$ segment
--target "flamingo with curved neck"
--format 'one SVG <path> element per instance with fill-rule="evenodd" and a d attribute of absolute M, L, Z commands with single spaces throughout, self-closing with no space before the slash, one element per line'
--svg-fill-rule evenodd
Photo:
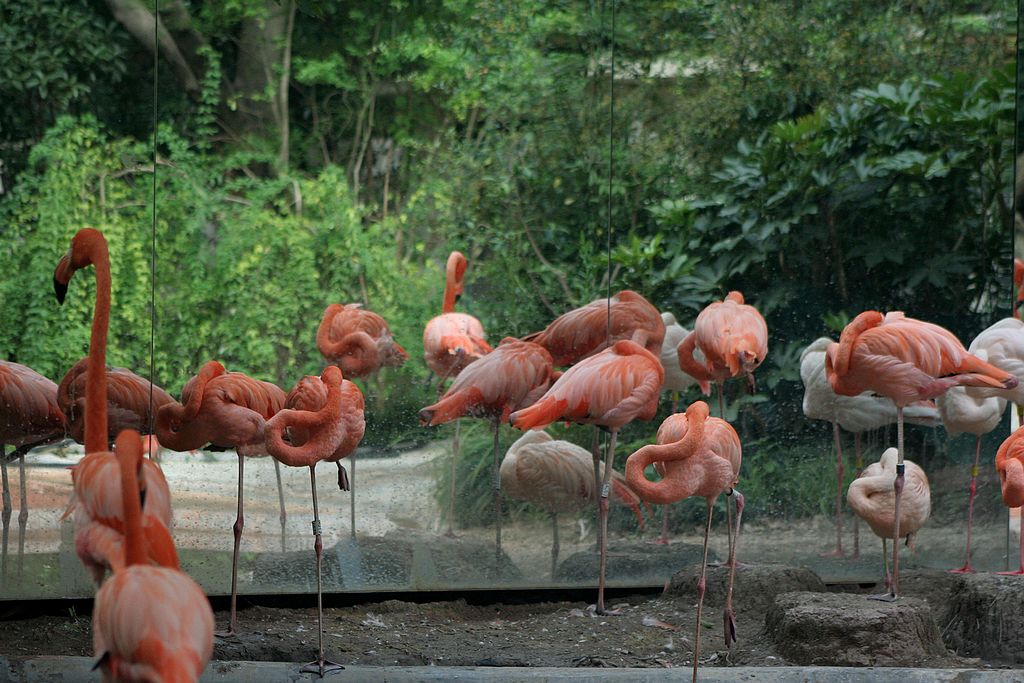
<path fill-rule="evenodd" d="M 737 509 L 735 539 L 730 548 L 729 559 L 730 575 L 723 615 L 725 626 L 725 641 L 727 648 L 736 638 L 735 614 L 731 605 L 736 566 L 735 557 L 744 500 L 742 495 L 735 487 L 742 459 L 740 439 L 734 429 L 725 420 L 709 417 L 708 403 L 697 401 L 688 407 L 685 413 L 670 415 L 662 424 L 657 433 L 657 444 L 642 447 L 627 458 L 625 474 L 627 484 L 642 500 L 660 504 L 672 503 L 694 495 L 704 497 L 707 503 L 707 519 L 704 538 L 702 572 L 697 586 L 698 600 L 692 681 L 696 681 L 700 647 L 702 605 L 706 587 L 707 550 L 714 503 L 720 493 L 735 496 Z M 644 470 L 649 464 L 662 462 L 664 474 L 660 482 L 646 480 Z"/>
<path fill-rule="evenodd" d="M 304 377 L 290 393 L 286 402 L 287 407 L 268 420 L 265 429 L 266 448 L 271 455 L 289 467 L 309 467 L 313 507 L 318 600 L 318 659 L 302 668 L 302 672 L 318 673 L 321 677 L 328 671 L 340 670 L 343 666 L 324 659 L 321 568 L 323 550 L 315 474 L 316 464 L 322 461 L 336 462 L 339 470 L 339 488 L 347 490 L 347 483 L 340 460 L 353 453 L 361 440 L 365 430 L 363 395 L 355 384 L 343 379 L 342 371 L 337 366 L 327 366 L 319 378 Z M 290 443 L 285 440 L 285 434 L 290 435 Z"/>
<path fill-rule="evenodd" d="M 84 424 L 86 455 L 72 470 L 74 498 L 68 512 L 75 511 L 75 539 L 76 553 L 99 585 L 108 569 L 117 570 L 125 565 L 124 533 L 126 509 L 123 504 L 117 458 L 107 450 L 108 418 L 106 354 L 111 295 L 111 284 L 109 254 L 105 238 L 99 230 L 84 228 L 74 236 L 68 251 L 59 262 L 54 274 L 55 295 L 62 304 L 75 271 L 92 265 L 96 272 L 97 288 L 88 359 Z M 164 566 L 178 568 L 178 559 L 170 533 L 171 511 L 169 488 L 160 468 L 147 460 L 136 488 L 136 495 L 146 493 L 142 524 L 145 540 L 144 548 L 149 561 Z"/>
<path fill-rule="evenodd" d="M 997 452 L 995 464 L 1000 477 L 1002 496 L 1004 503 L 1011 508 L 1024 506 L 1024 429 L 1018 427 L 1000 446 Z M 1012 572 L 1000 572 L 1001 574 L 1024 575 L 1024 532 L 1021 532 L 1020 565 L 1019 570 Z"/>
<path fill-rule="evenodd" d="M 128 680 L 196 681 L 212 655 L 214 621 L 211 607 L 202 589 L 189 577 L 177 569 L 148 565 L 142 511 L 139 500 L 140 473 L 144 467 L 141 436 L 133 430 L 123 430 L 116 439 L 116 453 L 122 506 L 124 511 L 124 567 L 116 572 L 97 592 L 93 611 L 92 624 L 95 651 L 105 679 Z"/>

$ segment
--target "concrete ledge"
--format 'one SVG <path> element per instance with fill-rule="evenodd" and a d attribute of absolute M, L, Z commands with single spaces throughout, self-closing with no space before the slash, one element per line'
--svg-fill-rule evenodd
<path fill-rule="evenodd" d="M 689 669 L 602 669 L 538 667 L 533 668 L 483 667 L 370 667 L 353 665 L 323 680 L 336 683 L 385 681 L 389 683 L 435 683 L 441 681 L 531 683 L 550 681 L 570 681 L 574 683 L 605 681 L 647 683 L 689 680 Z M 701 668 L 700 680 L 706 682 L 736 683 L 754 681 L 773 683 L 876 683 L 890 681 L 901 683 L 1024 683 L 1024 670 L 919 669 L 911 668 L 770 667 Z M 91 671 L 92 659 L 79 657 L 41 657 L 15 661 L 0 657 L 0 683 L 76 683 L 80 681 L 94 683 L 99 680 L 99 674 Z M 299 675 L 297 664 L 277 662 L 233 662 L 215 661 L 210 664 L 201 679 L 202 683 L 289 683 L 319 679 L 309 674 Z"/>

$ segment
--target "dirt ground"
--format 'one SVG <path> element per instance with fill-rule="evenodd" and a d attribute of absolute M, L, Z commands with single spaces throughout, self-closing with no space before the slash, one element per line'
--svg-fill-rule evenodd
<path fill-rule="evenodd" d="M 690 573 L 675 589 L 678 594 L 613 596 L 608 605 L 623 612 L 617 616 L 597 616 L 585 601 L 539 602 L 523 604 L 474 604 L 465 600 L 417 603 L 394 600 L 325 609 L 325 644 L 328 656 L 344 664 L 377 665 L 621 667 L 690 667 L 695 623 L 695 591 L 687 585 L 697 569 L 687 568 Z M 725 568 L 712 569 L 704 609 L 701 660 L 702 666 L 772 666 L 795 664 L 784 659 L 763 628 L 768 601 L 743 597 L 801 587 L 786 584 L 793 569 L 777 575 L 749 564 L 739 569 L 735 608 L 739 640 L 731 649 L 724 648 L 721 587 Z M 240 636 L 215 642 L 215 660 L 300 661 L 313 658 L 317 641 L 315 609 L 252 604 L 244 600 L 239 615 Z M 67 614 L 29 617 L 27 603 L 21 603 L 22 610 L 8 613 L 0 628 L 0 655 L 17 660 L 38 655 L 91 655 L 90 618 L 71 609 Z M 946 602 L 957 579 L 938 571 L 907 572 L 903 593 L 928 600 L 941 631 Z M 951 651 L 911 663 L 917 667 L 1008 667 L 1008 662 L 964 657 Z M 877 586 L 846 586 L 829 589 L 865 593 L 881 589 Z M 217 611 L 218 627 L 226 626 L 227 612 Z"/>

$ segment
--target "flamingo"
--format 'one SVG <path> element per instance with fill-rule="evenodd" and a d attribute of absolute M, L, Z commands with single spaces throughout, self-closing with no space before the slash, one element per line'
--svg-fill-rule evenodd
<path fill-rule="evenodd" d="M 62 438 L 65 430 L 65 418 L 57 403 L 57 384 L 30 368 L 17 363 L 0 360 L 0 472 L 2 479 L 2 552 L 0 579 L 6 581 L 10 520 L 13 512 L 7 464 L 8 458 L 19 457 L 19 489 L 20 493 L 18 553 L 20 574 L 23 559 L 25 534 L 28 518 L 27 491 L 25 471 L 25 453 L 33 447 Z M 9 457 L 5 450 L 6 445 L 14 446 L 15 450 Z"/>
<path fill-rule="evenodd" d="M 558 513 L 577 513 L 598 500 L 598 490 L 594 485 L 591 452 L 569 441 L 555 440 L 544 430 L 532 430 L 524 433 L 507 451 L 501 463 L 500 472 L 501 487 L 508 497 L 537 505 L 549 513 L 552 524 L 551 575 L 554 580 L 559 554 Z M 642 529 L 644 523 L 639 498 L 626 484 L 624 476 L 613 470 L 611 478 L 612 493 L 615 501 L 631 508 Z"/>
<path fill-rule="evenodd" d="M 106 368 L 107 379 L 108 423 L 107 442 L 109 446 L 121 430 L 130 428 L 148 435 L 157 410 L 174 400 L 164 389 L 124 368 Z M 87 371 L 90 360 L 88 356 L 78 361 L 65 375 L 58 387 L 58 402 L 67 419 L 69 436 L 79 443 L 84 443 L 84 409 L 86 401 Z"/>
<path fill-rule="evenodd" d="M 1019 258 L 1015 258 L 1013 266 L 1013 281 L 1015 288 L 1015 296 L 1012 308 L 1012 318 L 1019 318 L 1019 303 L 1024 300 L 1024 262 Z"/>
<path fill-rule="evenodd" d="M 1024 380 L 1024 321 L 1017 318 L 1004 318 L 991 325 L 976 336 L 972 341 L 968 350 L 973 354 L 992 365 L 1011 374 L 1019 380 Z M 1015 404 L 1019 416 L 1024 402 L 1024 384 L 1020 383 L 1010 389 L 973 386 L 967 389 L 967 393 L 977 398 L 986 398 L 994 396 L 1002 397 Z"/>
<path fill-rule="evenodd" d="M 285 408 L 268 420 L 265 429 L 266 447 L 269 454 L 289 467 L 309 467 L 314 517 L 313 530 L 315 538 L 314 548 L 316 556 L 319 655 L 316 661 L 302 668 L 301 672 L 318 672 L 322 678 L 327 671 L 341 670 L 342 665 L 324 659 L 321 568 L 323 548 L 318 510 L 315 471 L 316 464 L 321 461 L 336 462 L 339 472 L 339 488 L 347 490 L 341 459 L 354 453 L 365 432 L 364 405 L 362 393 L 354 383 L 344 380 L 342 371 L 335 366 L 328 366 L 319 378 L 307 377 L 300 381 L 289 395 Z M 283 436 L 288 431 L 292 443 L 286 443 Z"/>
<path fill-rule="evenodd" d="M 844 467 L 840 429 L 855 433 L 855 456 L 856 476 L 860 476 L 863 467 L 860 443 L 860 434 L 896 422 L 897 417 L 895 408 L 890 401 L 867 392 L 853 396 L 841 395 L 833 391 L 826 374 L 825 359 L 827 347 L 834 341 L 826 337 L 821 337 L 810 344 L 802 352 L 800 358 L 800 374 L 805 388 L 802 405 L 803 411 L 807 418 L 831 422 L 833 429 L 833 437 L 836 453 L 837 496 L 835 505 L 836 523 L 836 550 L 829 555 L 843 557 L 842 540 L 842 510 Z M 941 420 L 938 409 L 931 401 L 920 401 L 907 406 L 904 411 L 904 419 L 910 423 L 935 427 Z M 854 522 L 854 557 L 859 557 L 859 530 L 856 516 Z"/>
<path fill-rule="evenodd" d="M 694 377 L 705 395 L 710 395 L 710 382 L 716 382 L 718 389 L 720 416 L 724 419 L 723 383 L 730 378 L 745 375 L 751 392 L 755 385 L 753 373 L 763 361 L 767 354 L 767 326 L 763 317 L 753 306 L 745 304 L 743 294 L 738 291 L 730 291 L 724 300 L 711 303 L 699 313 L 692 330 L 677 347 L 678 362 L 683 371 Z M 703 354 L 705 360 L 701 363 L 695 356 L 697 349 Z"/>
<path fill-rule="evenodd" d="M 927 477 L 921 468 L 909 460 L 904 460 L 905 480 L 903 490 L 894 488 L 892 483 L 898 471 L 898 449 L 888 448 L 883 453 L 879 462 L 870 464 L 850 485 L 847 492 L 847 501 L 851 509 L 870 526 L 873 532 L 882 539 L 882 555 L 886 584 L 895 593 L 896 569 L 895 565 L 891 578 L 888 567 L 887 539 L 894 539 L 894 545 L 899 545 L 899 539 L 913 535 L 924 525 L 930 515 L 930 489 Z M 897 506 L 895 500 L 902 492 L 902 505 Z"/>
<path fill-rule="evenodd" d="M 147 549 L 139 500 L 140 474 L 145 468 L 140 435 L 132 430 L 124 430 L 116 438 L 116 450 L 124 525 L 124 567 L 117 570 L 96 594 L 92 620 L 94 650 L 106 681 L 197 681 L 212 654 L 214 619 L 208 599 L 197 583 L 184 573 L 174 568 L 147 565 Z M 174 554 L 173 541 L 168 537 L 169 548 L 164 552 Z"/>
<path fill-rule="evenodd" d="M 408 354 L 393 338 L 387 322 L 378 314 L 363 308 L 361 303 L 345 304 L 330 304 L 325 310 L 316 337 L 316 343 L 320 352 L 328 362 L 337 365 L 347 378 L 377 377 L 382 367 L 400 367 L 408 358 Z M 350 484 L 350 529 L 352 537 L 356 534 L 354 485 L 355 481 L 355 451 L 350 456 L 351 471 Z"/>
<path fill-rule="evenodd" d="M 76 553 L 99 586 L 107 569 L 117 570 L 125 565 L 124 535 L 125 511 L 122 504 L 118 461 L 108 449 L 108 414 L 109 406 L 105 360 L 110 309 L 110 269 L 109 254 L 105 237 L 97 229 L 85 228 L 76 233 L 67 252 L 58 263 L 54 275 L 55 294 L 59 303 L 63 303 L 71 279 L 75 272 L 92 264 L 95 269 L 97 285 L 88 361 L 84 366 L 86 375 L 84 404 L 77 407 L 84 415 L 82 424 L 86 456 L 72 468 L 73 496 L 65 516 L 74 512 Z M 145 535 L 144 555 L 147 560 L 163 566 L 177 568 L 178 560 L 170 534 L 171 518 L 170 495 L 166 480 L 157 464 L 147 461 L 139 479 L 139 490 L 146 494 L 141 528 Z"/>
<path fill-rule="evenodd" d="M 954 573 L 974 573 L 971 563 L 971 542 L 974 500 L 976 492 L 976 479 L 978 472 L 982 436 L 996 428 L 1001 421 L 1006 405 L 1006 400 L 999 397 L 981 399 L 970 396 L 964 387 L 953 387 L 936 400 L 947 432 L 952 436 L 965 432 L 973 434 L 976 438 L 974 463 L 971 470 L 967 524 L 966 555 L 965 563 L 961 568 L 949 570 Z"/>
<path fill-rule="evenodd" d="M 1015 508 L 1019 509 L 1024 503 L 1024 428 L 1018 428 L 1001 444 L 997 452 L 995 463 L 996 469 L 1000 476 L 1001 489 L 1003 501 L 1011 510 Z M 1020 535 L 1020 565 L 1018 571 L 1008 572 L 998 572 L 1005 575 L 1024 575 L 1024 531 Z"/>
<path fill-rule="evenodd" d="M 660 355 L 660 359 L 665 372 L 664 391 L 671 391 L 673 400 L 670 412 L 675 414 L 680 394 L 696 383 L 695 379 L 683 371 L 678 362 L 677 347 L 689 333 L 687 329 L 678 324 L 674 315 L 670 312 L 662 312 L 661 317 L 666 329 L 665 336 Z M 657 545 L 668 545 L 668 531 L 669 505 L 664 505 L 662 511 L 662 526 L 660 538 L 650 542 Z"/>
<path fill-rule="evenodd" d="M 594 424 L 610 431 L 611 435 L 605 458 L 599 506 L 600 526 L 599 544 L 600 548 L 599 580 L 597 610 L 601 614 L 614 614 L 605 610 L 604 601 L 605 572 L 607 559 L 607 524 L 611 473 L 613 469 L 615 445 L 618 431 L 634 419 L 651 420 L 656 413 L 659 395 L 664 378 L 664 369 L 656 356 L 639 344 L 629 340 L 620 340 L 604 351 L 583 360 L 566 371 L 535 404 L 510 414 L 511 425 L 522 430 L 544 427 L 561 418 L 583 424 Z"/>
<path fill-rule="evenodd" d="M 572 365 L 605 349 L 618 340 L 629 339 L 641 345 L 657 357 L 661 352 L 665 336 L 665 324 L 656 308 L 641 295 L 631 290 L 622 290 L 612 297 L 599 299 L 559 316 L 543 330 L 523 337 L 524 341 L 534 341 L 550 351 L 556 366 Z"/>
<path fill-rule="evenodd" d="M 265 422 L 284 406 L 286 396 L 283 390 L 271 383 L 253 379 L 240 372 L 228 372 L 218 361 L 209 361 L 182 387 L 182 404 L 175 402 L 163 406 L 157 413 L 155 428 L 159 441 L 173 450 L 182 451 L 199 448 L 208 443 L 218 447 L 234 448 L 238 456 L 237 518 L 233 526 L 234 539 L 232 569 L 231 611 L 229 630 L 223 635 L 236 635 L 237 569 L 241 537 L 244 526 L 243 492 L 244 458 L 267 455 L 264 434 Z M 284 512 L 278 465 L 274 459 L 282 513 L 282 537 Z"/>
<path fill-rule="evenodd" d="M 545 393 L 550 385 L 552 376 L 552 358 L 550 353 L 540 345 L 512 338 L 504 338 L 496 349 L 467 367 L 455 379 L 450 388 L 438 402 L 419 411 L 421 423 L 431 427 L 465 416 L 492 418 L 493 422 L 494 446 L 492 473 L 496 527 L 496 566 L 500 568 L 501 552 L 501 482 L 499 474 L 499 445 L 500 423 L 509 421 L 509 415 L 514 411 L 531 405 Z"/>
<path fill-rule="evenodd" d="M 884 315 L 877 311 L 867 311 L 858 315 L 842 332 L 839 343 L 830 344 L 826 351 L 826 373 L 833 389 L 837 394 L 854 395 L 870 390 L 887 397 L 895 404 L 897 412 L 898 459 L 894 484 L 895 491 L 894 502 L 895 538 L 899 538 L 901 493 L 905 483 L 903 425 L 903 411 L 906 406 L 917 401 L 937 397 L 953 386 L 970 386 L 1012 389 L 1018 385 L 1017 378 L 969 353 L 952 333 L 939 326 L 906 317 L 902 312 L 890 312 Z M 899 583 L 898 543 L 893 544 L 893 579 L 889 594 L 873 597 L 886 600 L 897 600 Z"/>
<path fill-rule="evenodd" d="M 429 321 L 424 330 L 424 359 L 431 372 L 439 377 L 438 391 L 439 395 L 447 378 L 456 376 L 471 363 L 491 352 L 481 322 L 471 315 L 455 312 L 455 303 L 464 291 L 464 275 L 469 263 L 464 255 L 457 251 L 452 251 L 448 258 L 446 266 L 446 283 L 443 296 L 442 313 Z M 447 536 L 454 537 L 453 527 L 456 480 L 456 465 L 458 458 L 461 420 L 456 419 L 455 433 L 452 446 Z"/>
<path fill-rule="evenodd" d="M 668 504 L 694 495 L 704 497 L 707 504 L 707 519 L 704 536 L 702 570 L 697 587 L 698 599 L 693 667 L 693 682 L 697 680 L 700 645 L 702 604 L 705 592 L 708 543 L 714 503 L 720 493 L 735 497 L 737 510 L 735 534 L 730 533 L 730 575 L 725 606 L 723 613 L 726 647 L 736 640 L 736 629 L 732 598 L 736 566 L 735 557 L 744 502 L 744 496 L 735 488 L 742 460 L 741 443 L 735 430 L 723 419 L 710 417 L 708 403 L 698 400 L 689 406 L 684 414 L 671 414 L 661 425 L 657 434 L 657 445 L 644 446 L 628 457 L 626 465 L 626 482 L 642 500 L 660 504 Z M 644 471 L 648 465 L 658 462 L 663 464 L 664 476 L 660 482 L 647 481 Z"/>

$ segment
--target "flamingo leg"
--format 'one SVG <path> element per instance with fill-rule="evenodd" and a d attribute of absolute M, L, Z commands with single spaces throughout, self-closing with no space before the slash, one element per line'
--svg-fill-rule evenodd
<path fill-rule="evenodd" d="M 456 494 L 456 467 L 460 445 L 460 434 L 461 418 L 457 418 L 455 422 L 455 431 L 452 443 L 452 451 L 450 477 L 450 486 L 448 506 L 448 528 L 444 535 L 452 539 L 457 537 L 453 530 L 454 517 L 455 515 L 454 510 Z"/>
<path fill-rule="evenodd" d="M 861 446 L 861 435 L 859 432 L 854 434 L 855 454 L 855 465 L 856 471 L 855 478 L 859 478 L 862 472 L 863 464 Z M 859 544 L 859 516 L 853 515 L 853 542 L 854 546 L 852 556 L 855 559 L 859 558 L 860 553 Z"/>
<path fill-rule="evenodd" d="M 882 538 L 882 553 L 884 576 L 884 580 L 886 591 L 890 590 L 892 583 L 892 579 L 889 566 L 889 557 L 887 547 L 887 539 Z"/>
<path fill-rule="evenodd" d="M 714 498 L 707 498 L 707 517 L 703 545 L 703 555 L 701 575 L 697 584 L 698 599 L 693 656 L 693 673 L 692 682 L 696 683 L 699 660 L 701 631 L 702 623 L 701 619 L 704 595 L 706 590 L 706 576 L 708 545 L 708 541 L 712 520 Z"/>
<path fill-rule="evenodd" d="M 328 672 L 332 672 L 344 669 L 342 665 L 325 659 L 324 655 L 323 636 L 324 631 L 323 624 L 322 593 L 322 558 L 323 550 L 321 525 L 318 513 L 317 495 L 314 464 L 310 466 L 310 476 L 314 516 L 312 527 L 315 538 L 314 548 L 316 556 L 317 595 L 318 623 L 318 659 L 302 667 L 299 673 L 317 673 L 321 678 Z"/>
<path fill-rule="evenodd" d="M 595 491 L 600 492 L 602 480 L 601 469 L 600 440 L 600 435 L 599 428 L 595 425 L 593 428 L 591 451 L 593 462 L 595 487 Z M 596 546 L 598 549 L 602 546 L 603 532 L 599 523 L 597 530 L 597 535 Z M 598 498 L 598 517 L 600 518 L 601 511 L 600 500 Z"/>
<path fill-rule="evenodd" d="M 349 457 L 350 465 L 349 481 L 350 515 L 351 538 L 356 538 L 356 517 L 355 494 L 354 484 L 356 479 L 355 472 L 356 453 L 354 450 Z"/>
<path fill-rule="evenodd" d="M 2 476 L 2 553 L 0 557 L 0 581 L 6 584 L 7 568 L 7 559 L 9 539 L 10 522 L 13 510 L 10 492 L 10 486 L 5 447 L 0 443 L 0 476 Z"/>
<path fill-rule="evenodd" d="M 833 437 L 836 454 L 836 472 L 837 484 L 835 504 L 836 546 L 832 552 L 826 553 L 823 556 L 842 558 L 844 554 L 842 546 L 842 529 L 843 525 L 842 512 L 842 497 L 844 477 L 844 467 L 840 429 L 837 422 L 833 422 Z"/>
<path fill-rule="evenodd" d="M 18 518 L 19 533 L 18 540 L 18 557 L 17 572 L 19 577 L 23 574 L 24 549 L 26 530 L 28 517 L 27 488 L 25 466 L 25 450 L 19 451 L 19 480 L 20 506 Z"/>
<path fill-rule="evenodd" d="M 655 543 L 662 545 L 668 545 L 669 543 L 668 537 L 669 517 L 670 504 L 666 504 L 662 506 L 662 523 L 661 536 Z"/>
<path fill-rule="evenodd" d="M 227 632 L 222 634 L 222 637 L 236 635 L 237 617 L 237 571 L 241 537 L 244 526 L 243 503 L 243 491 L 244 459 L 243 455 L 238 455 L 238 478 L 237 501 L 237 511 L 236 520 L 233 526 L 234 541 L 233 548 L 231 586 L 230 615 L 229 628 Z"/>
<path fill-rule="evenodd" d="M 1016 571 L 1009 571 L 997 572 L 1001 575 L 1024 575 L 1024 527 L 1023 527 L 1020 535 L 1019 564 L 1019 569 Z"/>
<path fill-rule="evenodd" d="M 552 523 L 552 530 L 553 538 L 551 554 L 551 578 L 554 580 L 556 572 L 558 558 L 560 549 L 557 514 L 556 512 L 551 512 L 550 515 Z"/>
<path fill-rule="evenodd" d="M 599 496 L 601 538 L 600 549 L 598 597 L 596 609 L 597 614 L 604 615 L 617 615 L 618 611 L 610 611 L 605 609 L 604 596 L 605 580 L 607 561 L 607 542 L 608 534 L 607 530 L 609 507 L 610 483 L 614 460 L 614 452 L 618 429 L 612 429 L 604 464 L 604 474 Z"/>
<path fill-rule="evenodd" d="M 971 472 L 971 477 L 969 487 L 969 499 L 967 523 L 966 554 L 965 564 L 961 568 L 950 570 L 953 573 L 972 573 L 975 571 L 971 564 L 971 544 L 974 500 L 976 492 L 976 480 L 979 470 L 979 464 L 981 440 L 981 435 L 976 435 L 976 447 L 974 463 Z"/>
<path fill-rule="evenodd" d="M 502 559 L 501 531 L 502 527 L 502 502 L 500 482 L 500 467 L 499 438 L 500 418 L 495 418 L 494 425 L 494 445 L 492 466 L 493 496 L 495 515 L 496 535 L 495 558 L 497 575 L 501 575 Z"/>
<path fill-rule="evenodd" d="M 286 524 L 287 518 L 284 499 L 282 482 L 280 464 L 276 459 L 273 459 L 279 500 L 281 535 L 281 548 L 282 552 L 286 552 Z"/>
<path fill-rule="evenodd" d="M 736 524 L 732 554 L 729 561 L 730 572 L 725 605 L 723 612 L 725 635 L 724 641 L 727 648 L 736 640 L 736 630 L 735 615 L 732 605 L 732 600 L 736 568 L 737 564 L 735 555 L 737 549 L 743 508 L 745 504 L 744 496 L 734 487 L 729 495 L 735 498 L 736 512 Z"/>
<path fill-rule="evenodd" d="M 894 601 L 898 599 L 899 585 L 899 551 L 901 504 L 902 493 L 905 481 L 904 447 L 903 408 L 897 404 L 897 433 L 898 453 L 897 472 L 894 484 L 895 503 L 894 508 L 894 545 L 892 555 L 892 584 L 888 593 L 876 596 L 871 596 L 871 599 L 887 601 Z"/>

